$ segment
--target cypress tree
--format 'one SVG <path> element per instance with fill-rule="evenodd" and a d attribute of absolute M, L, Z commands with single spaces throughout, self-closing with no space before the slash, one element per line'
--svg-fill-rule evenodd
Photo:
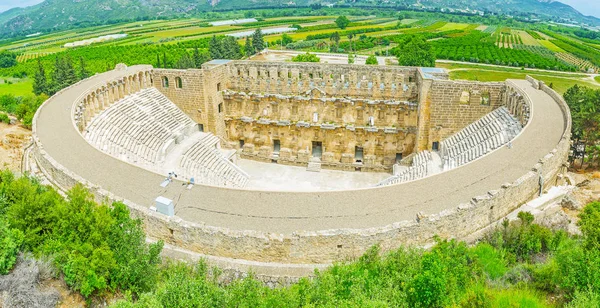
<path fill-rule="evenodd" d="M 40 58 L 37 58 L 37 66 L 38 64 L 37 70 L 34 76 L 33 89 L 34 94 L 39 95 L 43 93 L 49 94 L 48 93 L 48 87 L 46 75 L 45 70 L 41 62 Z"/>
<path fill-rule="evenodd" d="M 51 74 L 51 80 L 48 87 L 48 95 L 52 95 L 57 92 L 62 88 L 62 84 L 65 79 L 65 75 L 64 70 L 62 58 L 60 56 L 56 56 L 54 66 L 54 68 Z"/>
<path fill-rule="evenodd" d="M 265 44 L 262 32 L 260 28 L 259 28 L 253 33 L 252 38 L 252 44 L 255 52 L 260 52 L 265 48 Z"/>
<path fill-rule="evenodd" d="M 177 62 L 176 67 L 180 69 L 184 69 L 193 68 L 195 67 L 195 63 L 193 59 L 189 55 L 186 51 L 180 58 Z"/>
<path fill-rule="evenodd" d="M 71 58 L 68 54 L 63 58 L 64 74 L 64 82 L 63 80 L 61 89 L 69 86 L 77 82 L 78 81 L 76 71 Z"/>
<path fill-rule="evenodd" d="M 244 50 L 244 52 L 246 57 L 250 57 L 250 56 L 254 55 L 254 50 L 251 39 L 248 37 L 246 37 L 245 45 Z"/>
<path fill-rule="evenodd" d="M 200 68 L 202 63 L 201 60 L 199 51 L 198 47 L 195 47 L 194 49 L 193 56 L 193 58 L 192 56 L 196 68 Z"/>
<path fill-rule="evenodd" d="M 86 68 L 85 62 L 83 57 L 80 57 L 80 62 L 79 79 L 81 80 L 86 78 L 89 77 L 90 73 L 89 72 Z"/>
<path fill-rule="evenodd" d="M 210 55 L 212 59 L 219 59 L 224 58 L 221 43 L 216 37 L 216 35 L 213 35 L 213 36 L 209 42 L 209 49 Z"/>
<path fill-rule="evenodd" d="M 162 65 L 163 63 L 163 68 L 168 68 L 168 66 L 169 66 L 167 61 L 166 52 L 163 52 L 163 58 Z"/>
<path fill-rule="evenodd" d="M 224 57 L 227 59 L 239 59 L 242 57 L 241 46 L 240 46 L 235 38 L 231 36 L 227 36 L 222 40 L 222 44 L 224 52 Z"/>
<path fill-rule="evenodd" d="M 161 66 L 160 57 L 158 53 L 156 56 L 157 57 L 156 61 L 157 59 L 156 66 L 158 68 L 162 67 Z"/>
<path fill-rule="evenodd" d="M 193 55 L 193 60 L 196 68 L 201 68 L 202 64 L 210 60 L 208 54 L 204 52 L 202 53 L 199 52 L 198 47 L 195 47 Z"/>

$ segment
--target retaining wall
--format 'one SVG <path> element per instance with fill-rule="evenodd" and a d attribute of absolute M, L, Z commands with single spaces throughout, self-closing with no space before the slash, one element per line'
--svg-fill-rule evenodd
<path fill-rule="evenodd" d="M 522 204 L 530 200 L 539 192 L 540 174 L 546 187 L 555 184 L 557 176 L 563 168 L 569 151 L 570 118 L 568 114 L 568 108 L 560 96 L 547 87 L 541 87 L 545 92 L 550 94 L 562 108 L 566 121 L 564 134 L 558 145 L 528 172 L 512 183 L 508 183 L 482 196 L 475 196 L 470 203 L 460 204 L 436 214 L 398 222 L 380 227 L 360 229 L 340 229 L 309 232 L 295 232 L 291 234 L 279 234 L 256 231 L 241 231 L 186 221 L 178 217 L 168 217 L 150 210 L 146 206 L 132 203 L 117 196 L 91 183 L 66 169 L 51 157 L 47 153 L 36 135 L 35 122 L 44 105 L 40 109 L 34 119 L 33 137 L 35 142 L 34 157 L 41 168 L 54 183 L 62 189 L 68 189 L 79 183 L 85 185 L 101 201 L 123 201 L 131 210 L 132 215 L 142 219 L 148 236 L 197 253 L 235 259 L 251 260 L 259 262 L 281 262 L 297 264 L 325 264 L 337 260 L 359 257 L 371 246 L 378 243 L 384 252 L 403 245 L 428 245 L 432 243 L 434 236 L 463 238 L 503 217 Z M 360 192 L 364 194 L 379 194 L 384 192 L 380 189 L 367 189 Z M 259 195 L 265 192 L 243 191 L 247 195 Z M 79 105 L 81 101 L 74 101 L 73 108 Z M 230 194 L 236 194 L 240 191 L 230 190 Z M 289 202 L 294 200 L 290 195 Z"/>

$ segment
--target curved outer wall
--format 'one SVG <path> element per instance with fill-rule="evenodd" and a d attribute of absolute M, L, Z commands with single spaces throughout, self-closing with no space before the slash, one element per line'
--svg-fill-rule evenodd
<path fill-rule="evenodd" d="M 264 262 L 270 262 L 322 264 L 344 259 L 358 257 L 373 245 L 378 243 L 383 250 L 387 251 L 403 245 L 429 245 L 436 234 L 444 238 L 463 238 L 495 222 L 535 196 L 539 191 L 540 180 L 539 173 L 543 175 L 546 187 L 554 184 L 566 161 L 570 145 L 570 131 L 571 121 L 568 107 L 562 98 L 551 89 L 532 79 L 530 81 L 552 96 L 563 112 L 565 122 L 564 133 L 556 147 L 527 172 L 512 183 L 508 183 L 482 196 L 475 196 L 470 203 L 460 204 L 436 214 L 413 220 L 406 220 L 379 227 L 359 229 L 336 229 L 317 231 L 295 232 L 291 234 L 279 234 L 257 231 L 241 231 L 186 221 L 176 216 L 168 217 L 150 210 L 146 206 L 133 203 L 109 192 L 66 169 L 47 153 L 36 132 L 36 123 L 45 106 L 61 95 L 62 91 L 56 94 L 41 106 L 33 121 L 34 155 L 38 164 L 49 179 L 61 189 L 69 189 L 80 182 L 89 189 L 100 201 L 122 201 L 130 208 L 132 215 L 142 219 L 148 236 L 155 239 L 161 239 L 170 244 L 199 253 L 215 256 Z M 214 187 L 205 187 L 216 192 L 225 190 L 230 195 L 241 194 L 249 200 L 261 199 L 258 196 L 266 192 L 232 190 Z M 382 189 L 361 189 L 360 194 L 385 194 L 393 192 L 393 186 Z M 302 194 L 295 194 L 286 197 L 288 202 L 297 202 L 300 207 L 305 201 Z M 134 92 L 136 88 L 127 84 L 127 79 L 119 78 L 125 83 L 123 95 Z M 91 89 L 89 94 L 101 87 L 119 80 L 108 80 Z M 80 102 L 89 93 L 83 93 L 78 101 L 73 102 L 73 111 Z M 108 100 L 116 100 L 120 96 L 116 96 Z M 285 192 L 278 195 L 286 196 Z M 77 111 L 72 112 L 77 117 Z"/>

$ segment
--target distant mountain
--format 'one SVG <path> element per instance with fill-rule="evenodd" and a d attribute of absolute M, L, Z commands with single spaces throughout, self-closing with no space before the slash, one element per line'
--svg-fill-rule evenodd
<path fill-rule="evenodd" d="M 440 10 L 448 12 L 491 13 L 507 15 L 533 20 L 540 19 L 561 22 L 573 22 L 595 26 L 600 26 L 600 19 L 584 15 L 568 5 L 553 0 L 474 0 L 470 1 L 458 0 L 295 0 L 47 0 L 39 4 L 25 8 L 12 9 L 0 14 L 0 37 L 8 37 L 42 31 L 47 31 L 136 19 L 153 19 L 157 17 L 177 17 L 192 16 L 203 11 L 213 10 L 270 7 L 299 7 L 317 3 L 325 5 L 380 7 L 384 6 L 425 10 Z"/>

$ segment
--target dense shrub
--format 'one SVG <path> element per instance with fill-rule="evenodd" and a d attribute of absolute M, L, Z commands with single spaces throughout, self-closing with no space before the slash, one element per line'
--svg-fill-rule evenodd
<path fill-rule="evenodd" d="M 552 294 L 567 301 L 571 299 L 570 307 L 596 307 L 600 290 L 600 252 L 596 247 L 598 221 L 598 203 L 589 204 L 581 214 L 582 237 L 569 237 L 563 232 L 553 232 L 534 223 L 533 215 L 520 212 L 518 221 L 511 223 L 506 222 L 471 248 L 463 242 L 440 240 L 429 250 L 400 248 L 385 254 L 381 254 L 378 246 L 373 247 L 357 260 L 333 265 L 325 271 L 317 271 L 312 279 L 305 278 L 288 287 L 274 289 L 268 288 L 251 275 L 226 285 L 220 283 L 220 270 L 210 268 L 202 261 L 192 266 L 179 262 L 160 265 L 159 254 L 163 243 L 147 245 L 140 221 L 131 219 L 127 208 L 123 203 L 97 204 L 85 189 L 77 187 L 69 191 L 67 200 L 55 191 L 28 177 L 15 178 L 11 172 L 0 171 L 0 272 L 6 273 L 13 267 L 18 250 L 31 251 L 38 257 L 49 256 L 71 288 L 86 296 L 121 290 L 127 299 L 117 302 L 114 307 L 338 307 L 545 307 L 545 294 Z"/>
<path fill-rule="evenodd" d="M 17 260 L 17 255 L 22 244 L 23 240 L 23 236 L 22 232 L 16 229 L 11 229 L 9 225 L 5 219 L 0 218 L 0 274 L 6 274 L 12 269 L 15 264 Z"/>
<path fill-rule="evenodd" d="M 313 54 L 307 53 L 305 54 L 300 54 L 292 58 L 292 62 L 320 62 L 320 58 Z"/>
<path fill-rule="evenodd" d="M 373 55 L 369 56 L 366 60 L 366 64 L 369 65 L 377 65 L 378 63 L 377 58 L 374 56 Z"/>
<path fill-rule="evenodd" d="M 585 236 L 585 245 L 586 249 L 591 250 L 600 250 L 600 202 L 596 201 L 587 205 L 579 216 L 580 220 L 578 224 L 582 232 Z"/>
<path fill-rule="evenodd" d="M 0 98 L 0 110 L 10 114 L 14 114 L 18 120 L 22 122 L 24 126 L 30 128 L 32 123 L 33 117 L 35 113 L 41 104 L 47 99 L 46 95 L 35 96 L 31 95 L 25 96 L 3 95 Z"/>
<path fill-rule="evenodd" d="M 140 221 L 131 219 L 127 209 L 122 203 L 115 203 L 110 206 L 103 204 L 98 206 L 88 191 L 79 186 L 69 191 L 67 201 L 52 188 L 41 185 L 36 180 L 26 177 L 16 178 L 9 172 L 5 171 L 0 174 L 0 203 L 3 214 L 0 218 L 5 219 L 21 234 L 25 250 L 34 252 L 38 256 L 52 256 L 57 267 L 62 273 L 67 284 L 86 297 L 109 290 L 127 290 L 135 294 L 147 291 L 153 286 L 158 273 L 159 254 L 162 247 L 162 242 L 147 246 Z M 15 236 L 13 242 L 18 243 Z"/>
<path fill-rule="evenodd" d="M 10 120 L 9 116 L 5 113 L 0 113 L 0 122 L 8 124 L 10 124 Z"/>

